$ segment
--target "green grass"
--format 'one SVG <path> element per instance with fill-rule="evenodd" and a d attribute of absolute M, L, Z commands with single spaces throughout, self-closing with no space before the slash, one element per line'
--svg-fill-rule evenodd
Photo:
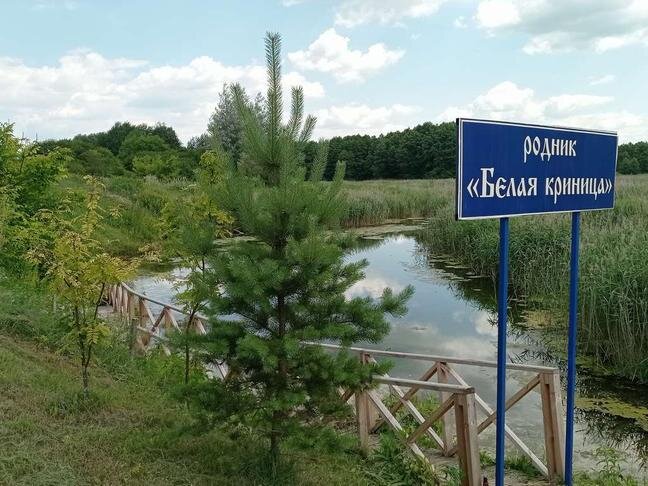
<path fill-rule="evenodd" d="M 308 435 L 301 434 L 288 438 L 283 448 L 284 465 L 273 480 L 266 441 L 252 430 L 231 425 L 211 427 L 191 413 L 175 393 L 183 378 L 182 358 L 155 353 L 145 358 L 130 357 L 126 345 L 127 329 L 113 321 L 111 336 L 98 350 L 91 371 L 91 398 L 85 401 L 80 394 L 80 373 L 72 349 L 66 349 L 53 300 L 31 280 L 8 280 L 0 277 L 0 443 L 10 446 L 0 448 L 0 484 L 23 485 L 149 484 L 162 485 L 381 485 L 401 484 L 410 477 L 432 482 L 435 473 L 428 466 L 412 458 L 399 442 L 386 445 L 366 459 L 360 453 L 353 426 L 339 421 L 335 428 L 323 427 Z"/>

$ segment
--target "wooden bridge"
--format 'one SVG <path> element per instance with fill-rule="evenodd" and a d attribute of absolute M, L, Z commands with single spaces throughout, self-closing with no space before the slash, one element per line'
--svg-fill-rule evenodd
<path fill-rule="evenodd" d="M 435 465 L 456 457 L 462 472 L 462 484 L 469 486 L 483 485 L 485 477 L 480 464 L 479 435 L 495 421 L 496 412 L 456 370 L 455 365 L 495 368 L 496 362 L 470 359 L 352 347 L 343 349 L 356 353 L 362 362 L 368 363 L 382 357 L 403 360 L 413 360 L 426 363 L 428 369 L 416 380 L 385 375 L 372 377 L 379 387 L 367 390 L 340 390 L 341 399 L 351 405 L 355 412 L 360 445 L 367 452 L 371 446 L 371 436 L 384 427 L 392 429 L 414 456 Z M 550 367 L 509 363 L 506 368 L 529 374 L 529 380 L 506 401 L 507 411 L 537 387 L 541 397 L 544 434 L 544 461 L 534 453 L 510 427 L 506 427 L 506 438 L 528 459 L 550 484 L 556 484 L 564 475 L 564 440 L 561 390 L 558 370 Z M 122 283 L 107 288 L 106 300 L 113 310 L 125 318 L 130 326 L 133 346 L 144 352 L 155 346 L 161 346 L 167 354 L 171 352 L 165 344 L 164 333 L 187 330 L 205 334 L 208 318 L 198 314 L 188 323 L 189 317 L 181 308 L 147 297 Z M 416 394 L 438 393 L 440 405 L 425 416 L 417 405 Z M 216 378 L 226 378 L 228 371 L 226 365 L 215 363 Z M 310 342 L 304 342 L 303 346 L 321 346 L 334 352 L 342 348 L 336 345 Z M 409 423 L 405 423 L 404 417 L 410 417 Z"/>

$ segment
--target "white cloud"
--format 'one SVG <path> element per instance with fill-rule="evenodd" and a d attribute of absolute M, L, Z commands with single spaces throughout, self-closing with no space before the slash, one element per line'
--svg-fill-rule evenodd
<path fill-rule="evenodd" d="M 419 107 L 397 104 L 387 106 L 371 107 L 367 105 L 354 103 L 345 105 L 333 106 L 315 112 L 318 119 L 316 131 L 316 136 L 326 138 L 351 134 L 365 134 L 376 135 L 396 130 L 401 130 L 416 123 L 413 116 L 420 112 Z"/>
<path fill-rule="evenodd" d="M 459 16 L 454 20 L 453 24 L 455 28 L 463 29 L 467 28 L 467 25 L 466 20 L 464 16 Z"/>
<path fill-rule="evenodd" d="M 364 297 L 369 296 L 373 298 L 380 298 L 386 288 L 390 288 L 395 292 L 401 292 L 405 287 L 397 282 L 391 282 L 388 280 L 381 277 L 367 277 L 360 281 L 357 282 L 346 291 L 345 294 L 347 298 L 358 297 Z"/>
<path fill-rule="evenodd" d="M 58 8 L 70 11 L 76 10 L 79 6 L 78 2 L 74 0 L 38 0 L 33 4 L 31 8 L 36 11 L 56 9 Z"/>
<path fill-rule="evenodd" d="M 339 82 L 362 81 L 368 76 L 398 61 L 405 53 L 401 50 L 391 50 L 381 43 L 371 45 L 365 52 L 348 48 L 350 39 L 338 34 L 333 27 L 324 32 L 304 50 L 289 53 L 288 58 L 300 69 L 317 71 L 332 74 Z"/>
<path fill-rule="evenodd" d="M 207 56 L 198 57 L 183 65 L 151 66 L 143 61 L 119 58 L 108 59 L 95 52 L 78 50 L 61 57 L 57 65 L 33 67 L 15 59 L 0 58 L 0 104 L 3 116 L 16 123 L 16 128 L 30 137 L 59 137 L 107 129 L 114 121 L 125 120 L 140 123 L 164 122 L 174 127 L 183 140 L 203 132 L 224 83 L 240 82 L 251 94 L 265 90 L 266 76 L 264 67 L 256 64 L 229 66 Z M 307 97 L 323 97 L 324 89 L 320 83 L 307 81 L 300 73 L 292 71 L 283 76 L 285 88 L 302 84 Z"/>
<path fill-rule="evenodd" d="M 648 138 L 648 117 L 631 113 L 627 111 L 598 111 L 599 108 L 613 102 L 613 97 L 582 94 L 564 94 L 542 98 L 536 95 L 532 89 L 521 87 L 510 81 L 504 81 L 478 96 L 471 102 L 462 106 L 449 106 L 437 117 L 437 121 L 448 121 L 460 117 L 474 117 L 536 123 L 548 123 L 566 126 L 571 126 L 618 131 L 622 141 L 634 141 Z"/>
<path fill-rule="evenodd" d="M 616 76 L 612 74 L 608 74 L 600 77 L 594 78 L 591 80 L 589 84 L 593 86 L 608 84 L 613 82 L 616 80 Z"/>
<path fill-rule="evenodd" d="M 644 0 L 591 0 L 586 2 L 580 0 L 480 0 L 475 13 L 475 19 L 478 25 L 493 35 L 499 31 L 517 32 L 530 36 L 523 48 L 524 52 L 531 55 L 587 49 L 603 52 L 635 44 L 648 44 L 648 2 Z"/>
<path fill-rule="evenodd" d="M 476 19 L 480 26 L 487 28 L 498 28 L 518 24 L 520 21 L 520 15 L 515 1 L 511 0 L 484 0 L 479 3 L 476 14 Z"/>
<path fill-rule="evenodd" d="M 336 9 L 335 23 L 344 27 L 354 27 L 360 25 L 372 23 L 385 24 L 396 24 L 404 19 L 429 16 L 437 12 L 440 7 L 446 0 L 346 0 Z"/>

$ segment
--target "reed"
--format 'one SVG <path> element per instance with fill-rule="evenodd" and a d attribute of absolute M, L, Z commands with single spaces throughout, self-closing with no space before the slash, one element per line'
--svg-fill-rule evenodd
<path fill-rule="evenodd" d="M 579 345 L 586 354 L 594 358 L 596 365 L 636 381 L 648 382 L 648 175 L 619 176 L 617 188 L 617 200 L 615 210 L 584 214 L 581 239 L 580 322 Z M 569 249 L 569 215 L 547 215 L 543 216 L 513 218 L 511 222 L 510 262 L 512 294 L 553 311 L 559 323 L 566 323 Z M 481 274 L 496 277 L 498 257 L 498 221 L 491 220 L 454 222 L 453 199 L 446 196 L 445 201 L 431 217 L 420 238 L 431 252 L 449 254 Z M 446 184 L 439 183 L 438 194 L 447 194 Z"/>
<path fill-rule="evenodd" d="M 432 216 L 451 199 L 454 183 L 450 180 L 374 180 L 370 181 L 345 181 L 343 188 L 343 195 L 347 203 L 347 210 L 343 220 L 343 225 L 347 227 L 365 226 L 382 224 L 389 221 Z"/>

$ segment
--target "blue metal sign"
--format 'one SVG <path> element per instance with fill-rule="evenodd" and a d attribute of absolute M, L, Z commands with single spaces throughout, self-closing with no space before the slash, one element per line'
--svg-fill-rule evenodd
<path fill-rule="evenodd" d="M 458 147 L 457 184 L 457 219 L 498 218 L 507 216 L 606 209 L 613 207 L 617 149 L 617 133 L 609 132 L 470 119 L 457 119 Z"/>
<path fill-rule="evenodd" d="M 497 401 L 496 414 L 496 486 L 504 486 L 506 374 L 509 236 L 509 216 L 565 212 L 572 212 L 572 232 L 570 273 L 566 430 L 564 474 L 565 485 L 573 485 L 573 442 L 576 375 L 576 361 L 580 211 L 607 209 L 613 208 L 617 151 L 617 135 L 613 132 L 607 132 L 471 119 L 458 119 L 457 207 L 457 219 L 500 218 L 498 305 Z"/>

